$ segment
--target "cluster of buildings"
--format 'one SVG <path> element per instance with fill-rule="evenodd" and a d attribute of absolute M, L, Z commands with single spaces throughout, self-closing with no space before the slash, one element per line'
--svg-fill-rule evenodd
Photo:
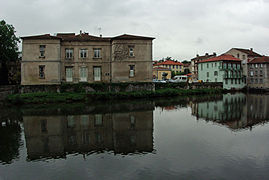
<path fill-rule="evenodd" d="M 165 78 L 173 78 L 169 75 L 174 71 L 174 74 L 183 73 L 189 75 L 191 81 L 216 82 L 223 82 L 223 89 L 241 89 L 247 86 L 248 88 L 255 89 L 262 89 L 269 90 L 269 56 L 263 56 L 255 52 L 254 52 L 252 48 L 249 49 L 233 48 L 218 57 L 216 53 L 209 54 L 207 53 L 202 56 L 197 55 L 191 59 L 190 64 L 186 63 L 186 64 L 176 61 L 167 60 L 162 62 L 153 62 L 153 76 L 159 80 L 164 78 L 163 73 L 168 74 Z M 192 73 L 187 74 L 189 70 Z"/>
<path fill-rule="evenodd" d="M 152 79 L 171 79 L 174 75 L 181 74 L 188 74 L 192 81 L 215 82 L 222 82 L 225 89 L 240 89 L 245 87 L 263 89 L 269 89 L 269 57 L 260 55 L 251 49 L 247 49 L 233 48 L 218 57 L 216 53 L 210 54 L 206 53 L 203 57 L 198 55 L 185 63 L 169 59 L 158 61 L 152 61 L 152 42 L 154 38 L 150 37 L 138 36 L 124 34 L 116 37 L 99 37 L 80 32 L 79 34 L 71 33 L 58 33 L 53 36 L 49 34 L 33 36 L 22 37 L 21 85 L 28 85 L 53 84 L 60 84 L 64 82 L 70 83 L 87 82 L 152 82 Z"/>

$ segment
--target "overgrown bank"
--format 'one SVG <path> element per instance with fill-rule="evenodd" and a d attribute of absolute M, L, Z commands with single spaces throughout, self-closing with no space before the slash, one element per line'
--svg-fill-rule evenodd
<path fill-rule="evenodd" d="M 48 103 L 55 103 L 78 102 L 91 102 L 94 100 L 100 100 L 123 99 L 133 99 L 142 98 L 146 99 L 158 97 L 184 96 L 190 95 L 209 94 L 213 94 L 222 93 L 224 89 L 176 89 L 166 88 L 164 89 L 158 89 L 155 91 L 145 91 L 123 92 L 86 92 L 88 93 L 82 92 L 65 92 L 63 93 L 45 92 L 28 93 L 22 94 L 15 94 L 9 95 L 6 99 L 7 102 L 13 104 L 26 104 L 33 103 L 37 104 Z"/>

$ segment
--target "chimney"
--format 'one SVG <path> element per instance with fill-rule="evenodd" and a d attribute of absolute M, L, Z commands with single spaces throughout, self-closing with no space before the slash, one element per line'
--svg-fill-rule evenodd
<path fill-rule="evenodd" d="M 199 57 L 199 54 L 197 54 L 196 57 Z"/>
<path fill-rule="evenodd" d="M 82 30 L 80 30 L 80 36 L 82 34 Z"/>
<path fill-rule="evenodd" d="M 100 34 L 100 38 L 102 38 L 102 34 Z"/>
<path fill-rule="evenodd" d="M 213 52 L 213 56 L 216 56 L 216 52 Z"/>
<path fill-rule="evenodd" d="M 253 50 L 253 48 L 250 48 L 251 53 Z"/>
<path fill-rule="evenodd" d="M 210 54 L 206 53 L 205 52 L 205 56 L 208 56 Z"/>

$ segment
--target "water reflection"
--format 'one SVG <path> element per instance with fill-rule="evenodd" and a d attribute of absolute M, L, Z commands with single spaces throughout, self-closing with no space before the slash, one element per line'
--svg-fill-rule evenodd
<path fill-rule="evenodd" d="M 43 157 L 64 157 L 68 154 L 73 153 L 78 153 L 87 154 L 95 152 L 112 151 L 115 153 L 125 154 L 134 153 L 147 153 L 153 151 L 153 110 L 145 110 L 143 111 L 137 111 L 113 113 L 108 113 L 86 114 L 76 115 L 40 116 L 23 116 L 23 121 L 26 143 L 28 158 L 30 160 L 37 159 Z"/>
<path fill-rule="evenodd" d="M 236 94 L 225 94 L 220 97 L 209 98 L 207 101 L 201 102 L 191 102 L 192 114 L 198 118 L 196 119 L 204 119 L 207 121 L 212 121 L 224 125 L 233 130 L 238 130 L 247 128 L 252 129 L 253 126 L 269 121 L 269 96 L 260 95 L 256 94 L 248 94 L 246 95 L 242 93 L 238 93 Z"/>

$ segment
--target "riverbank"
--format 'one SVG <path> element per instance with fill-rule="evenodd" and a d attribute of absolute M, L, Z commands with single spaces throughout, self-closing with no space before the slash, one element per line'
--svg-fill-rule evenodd
<path fill-rule="evenodd" d="M 19 94 L 12 94 L 6 97 L 6 103 L 13 104 L 29 104 L 60 103 L 83 102 L 90 102 L 94 100 L 102 100 L 125 99 L 135 99 L 142 98 L 147 99 L 159 97 L 185 96 L 189 95 L 210 94 L 224 93 L 224 89 L 177 89 L 166 88 L 162 89 L 158 89 L 154 91 L 144 91 L 122 92 L 86 92 L 88 93 L 82 92 L 66 92 L 62 93 L 46 92 L 39 92 Z"/>

